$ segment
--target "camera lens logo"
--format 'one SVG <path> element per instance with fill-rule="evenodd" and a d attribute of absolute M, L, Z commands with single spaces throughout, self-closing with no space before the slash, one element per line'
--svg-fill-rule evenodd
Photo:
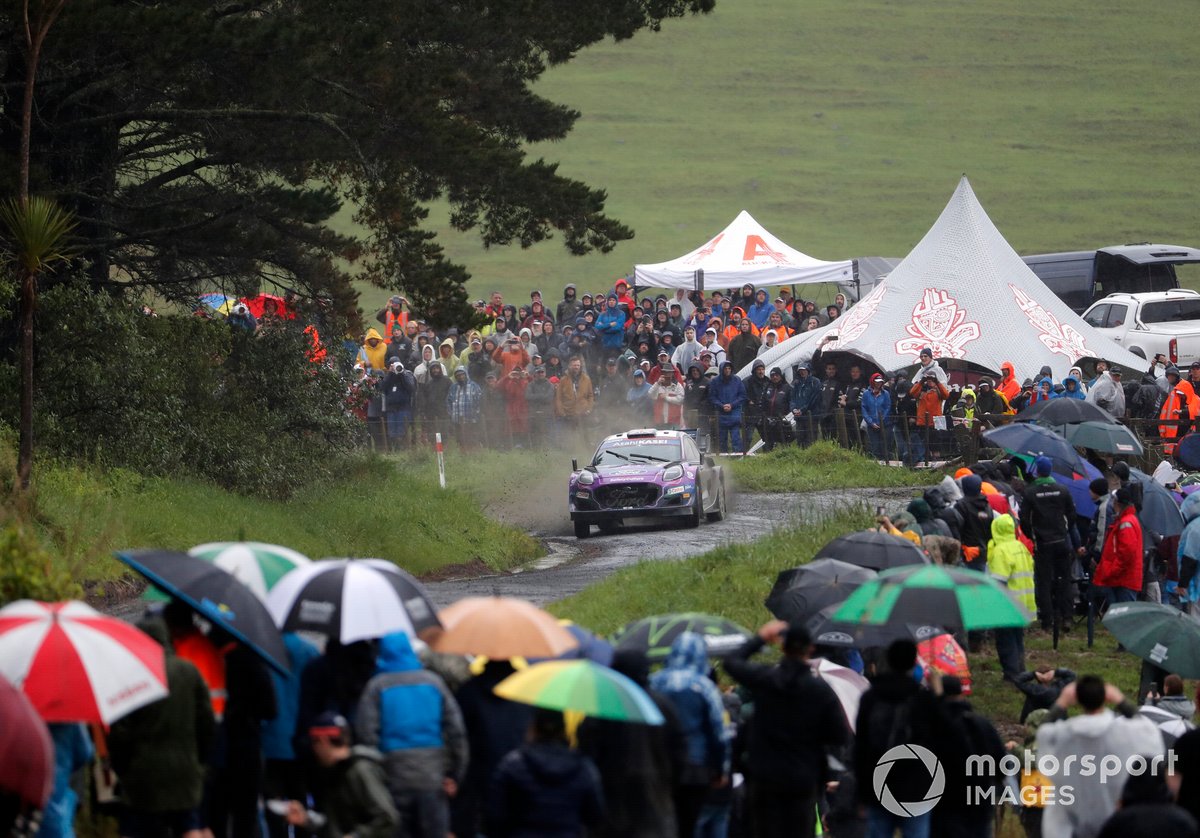
<path fill-rule="evenodd" d="M 878 762 L 873 774 L 873 786 L 876 797 L 885 810 L 900 817 L 918 817 L 932 810 L 944 793 L 946 780 L 942 764 L 931 751 L 919 745 L 897 745 L 885 752 Z M 899 772 L 907 772 L 916 767 L 897 763 L 909 763 L 915 760 L 922 764 L 930 779 L 930 784 L 922 799 L 911 801 L 898 801 L 888 785 L 888 778 L 894 766 Z"/>

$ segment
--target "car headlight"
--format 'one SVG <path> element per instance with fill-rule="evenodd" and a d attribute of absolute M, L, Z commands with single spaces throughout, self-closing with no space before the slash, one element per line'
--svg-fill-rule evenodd
<path fill-rule="evenodd" d="M 590 485 L 595 482 L 596 476 L 594 472 L 587 470 L 583 470 L 579 475 L 577 481 L 581 485 Z"/>
<path fill-rule="evenodd" d="M 672 465 L 663 472 L 662 479 L 667 482 L 671 482 L 683 478 L 683 467 L 679 465 Z"/>

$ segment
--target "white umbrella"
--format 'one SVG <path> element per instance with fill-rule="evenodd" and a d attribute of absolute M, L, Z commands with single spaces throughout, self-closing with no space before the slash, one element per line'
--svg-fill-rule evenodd
<path fill-rule="evenodd" d="M 377 559 L 324 559 L 298 568 L 285 575 L 268 593 L 266 605 L 277 626 L 284 631 L 312 631 L 349 643 L 364 639 L 373 639 L 401 631 L 413 637 L 426 629 L 440 626 L 435 609 L 422 585 L 411 575 L 389 562 Z"/>
<path fill-rule="evenodd" d="M 854 731 L 862 694 L 869 688 L 869 681 L 863 676 L 851 669 L 834 663 L 824 658 L 815 658 L 810 661 L 814 673 L 832 688 L 844 710 L 850 729 Z"/>
<path fill-rule="evenodd" d="M 216 542 L 198 545 L 190 549 L 189 554 L 210 561 L 218 567 L 230 573 L 252 591 L 261 600 L 265 601 L 268 592 L 282 577 L 296 568 L 310 564 L 312 560 L 297 551 L 282 546 L 257 542 Z"/>

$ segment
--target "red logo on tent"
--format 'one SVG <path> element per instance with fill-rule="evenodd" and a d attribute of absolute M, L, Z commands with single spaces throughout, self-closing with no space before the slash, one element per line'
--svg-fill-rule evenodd
<path fill-rule="evenodd" d="M 722 232 L 696 252 L 692 257 L 687 260 L 686 264 L 696 264 L 713 254 L 724 236 L 724 232 Z"/>
<path fill-rule="evenodd" d="M 839 320 L 840 326 L 838 333 L 839 342 L 842 345 L 862 335 L 866 330 L 871 319 L 877 310 L 882 300 L 884 288 L 881 284 L 864 298 Z"/>
<path fill-rule="evenodd" d="M 946 291 L 927 288 L 912 312 L 912 322 L 904 328 L 911 337 L 896 341 L 895 350 L 898 355 L 911 355 L 917 360 L 922 347 L 930 347 L 935 358 L 962 358 L 966 355 L 965 344 L 980 337 L 981 331 L 979 322 L 966 322 L 966 313 Z"/>
<path fill-rule="evenodd" d="M 779 264 L 789 264 L 786 256 L 774 250 L 758 235 L 746 235 L 742 264 L 751 264 L 755 262 L 761 257 L 768 258 Z"/>
<path fill-rule="evenodd" d="M 1038 338 L 1052 352 L 1064 355 L 1072 362 L 1084 357 L 1093 356 L 1086 346 L 1084 337 L 1073 325 L 1061 323 L 1056 317 L 1020 288 L 1010 283 L 1009 287 L 1019 307 L 1026 316 L 1030 324 L 1041 333 Z"/>

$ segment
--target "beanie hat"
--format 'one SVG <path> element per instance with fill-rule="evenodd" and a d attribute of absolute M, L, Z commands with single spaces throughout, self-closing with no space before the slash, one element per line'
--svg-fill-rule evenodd
<path fill-rule="evenodd" d="M 970 497 L 976 496 L 980 495 L 982 486 L 982 479 L 977 475 L 971 474 L 962 478 L 961 484 L 964 495 Z"/>
<path fill-rule="evenodd" d="M 1105 496 L 1109 491 L 1109 485 L 1107 480 L 1103 478 L 1095 478 L 1089 484 L 1089 490 L 1096 495 Z"/>
<path fill-rule="evenodd" d="M 1033 468 L 1034 474 L 1038 477 L 1049 477 L 1052 471 L 1052 462 L 1048 457 L 1040 456 L 1033 461 Z"/>

